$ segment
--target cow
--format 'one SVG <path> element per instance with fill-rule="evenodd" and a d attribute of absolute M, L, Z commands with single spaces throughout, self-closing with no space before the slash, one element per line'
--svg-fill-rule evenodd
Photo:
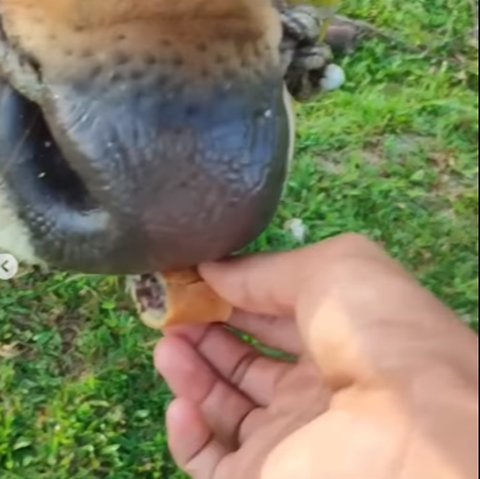
<path fill-rule="evenodd" d="M 0 0 L 0 248 L 28 264 L 41 264 L 64 270 L 101 274 L 141 274 L 152 271 L 178 270 L 226 256 L 250 243 L 268 226 L 280 202 L 292 158 L 294 139 L 292 96 L 303 99 L 306 86 L 309 95 L 338 87 L 343 80 L 326 47 L 316 45 L 320 25 L 313 8 L 287 7 L 280 1 L 265 0 L 11 0 Z"/>

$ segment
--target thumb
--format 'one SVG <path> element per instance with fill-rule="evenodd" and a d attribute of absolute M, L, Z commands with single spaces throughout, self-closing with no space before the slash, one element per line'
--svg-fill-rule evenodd
<path fill-rule="evenodd" d="M 284 253 L 262 254 L 229 260 L 224 262 L 203 264 L 198 268 L 201 275 L 220 296 L 229 302 L 235 307 L 251 313 L 267 315 L 293 315 L 299 298 L 306 285 L 314 276 L 318 276 L 320 272 L 328 270 L 331 263 L 342 257 L 357 254 L 366 248 L 370 251 L 377 247 L 361 236 L 352 234 L 348 234 L 321 242 L 315 245 Z"/>
<path fill-rule="evenodd" d="M 200 274 L 219 295 L 230 303 L 236 308 L 252 313 L 266 315 L 287 315 L 293 313 L 299 291 L 299 285 L 302 281 L 301 277 L 304 272 L 300 265 L 304 257 L 304 250 L 280 254 L 266 254 L 251 256 L 219 263 L 205 264 L 200 266 Z"/>

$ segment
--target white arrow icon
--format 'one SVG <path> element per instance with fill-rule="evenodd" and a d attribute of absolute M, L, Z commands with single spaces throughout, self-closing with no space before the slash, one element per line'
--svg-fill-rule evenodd
<path fill-rule="evenodd" d="M 18 271 L 19 267 L 18 262 L 15 257 L 9 254 L 0 254 L 0 280 L 9 280 L 15 277 Z"/>

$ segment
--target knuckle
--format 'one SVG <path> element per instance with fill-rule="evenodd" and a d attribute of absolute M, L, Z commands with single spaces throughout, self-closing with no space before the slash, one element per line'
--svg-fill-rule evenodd
<path fill-rule="evenodd" d="M 234 369 L 231 374 L 230 379 L 233 385 L 239 386 L 243 383 L 247 374 L 249 370 L 255 362 L 259 357 L 259 355 L 254 349 L 243 356 L 236 365 Z"/>

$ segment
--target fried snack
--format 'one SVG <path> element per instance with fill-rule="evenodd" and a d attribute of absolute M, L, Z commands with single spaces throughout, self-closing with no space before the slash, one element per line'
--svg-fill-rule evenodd
<path fill-rule="evenodd" d="M 132 295 L 137 307 L 141 320 L 147 327 L 157 330 L 164 330 L 169 327 L 182 325 L 222 323 L 227 322 L 232 313 L 233 307 L 219 297 L 200 276 L 195 269 L 162 274 L 158 273 L 138 276 L 133 279 L 131 286 Z"/>

